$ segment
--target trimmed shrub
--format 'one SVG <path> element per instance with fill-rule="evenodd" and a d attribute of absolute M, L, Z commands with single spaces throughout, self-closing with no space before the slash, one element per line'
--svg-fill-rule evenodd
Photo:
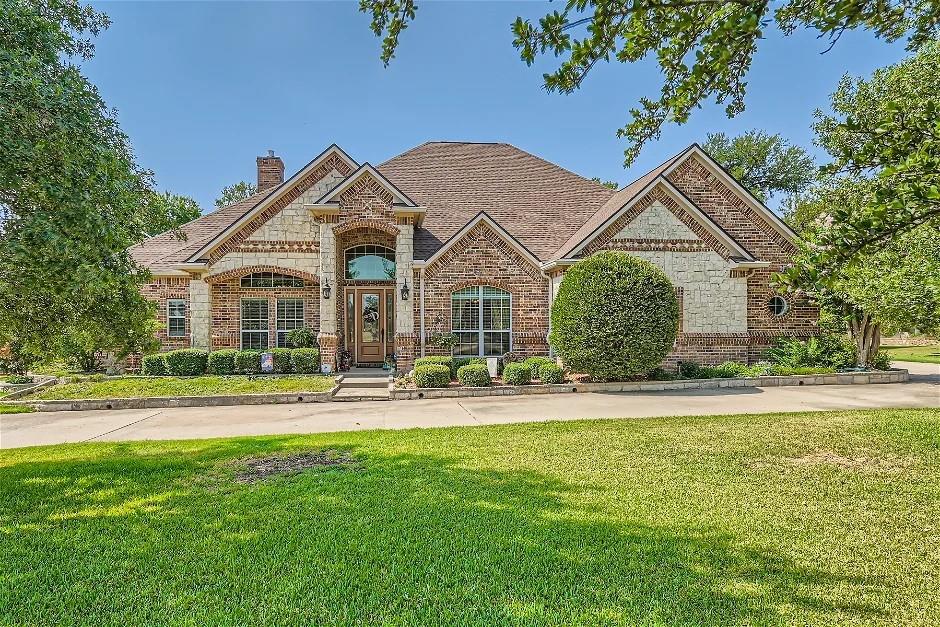
<path fill-rule="evenodd" d="M 291 349 L 283 348 L 275 348 L 270 351 L 272 353 L 274 373 L 281 374 L 287 374 L 292 372 L 291 353 Z"/>
<path fill-rule="evenodd" d="M 677 333 L 680 311 L 674 288 L 664 272 L 648 261 L 617 251 L 601 251 L 575 264 L 566 272 L 552 306 L 550 343 L 571 370 L 589 374 L 594 380 L 618 380 L 645 373 L 659 365 L 672 348 Z"/>
<path fill-rule="evenodd" d="M 419 365 L 414 368 L 414 377 L 415 385 L 419 388 L 445 388 L 449 386 L 451 373 L 450 368 L 446 365 L 438 363 L 431 363 L 429 364 Z"/>
<path fill-rule="evenodd" d="M 454 364 L 455 372 L 459 372 L 459 369 L 464 366 L 470 364 L 481 364 L 485 366 L 487 363 L 486 358 L 482 357 L 454 357 Z"/>
<path fill-rule="evenodd" d="M 207 373 L 215 375 L 232 375 L 236 373 L 236 364 L 235 362 L 238 351 L 231 349 L 224 349 L 220 350 L 209 352 L 208 360 Z"/>
<path fill-rule="evenodd" d="M 172 351 L 166 354 L 167 373 L 173 376 L 200 376 L 206 373 L 208 358 L 208 352 L 203 350 L 193 349 L 182 349 L 180 350 Z"/>
<path fill-rule="evenodd" d="M 314 348 L 298 348 L 291 351 L 290 357 L 293 371 L 298 374 L 314 374 L 320 372 L 320 354 L 318 349 Z"/>
<path fill-rule="evenodd" d="M 242 350 L 237 352 L 235 357 L 236 371 L 241 374 L 259 374 L 261 371 L 261 357 L 262 351 L 258 350 Z"/>
<path fill-rule="evenodd" d="M 486 364 L 472 363 L 461 366 L 457 372 L 457 378 L 462 385 L 468 387 L 486 387 L 491 385 L 491 378 Z"/>
<path fill-rule="evenodd" d="M 555 363 L 542 363 L 538 369 L 538 377 L 543 384 L 556 384 L 564 382 L 564 370 Z"/>
<path fill-rule="evenodd" d="M 457 368 L 454 357 L 448 356 L 428 356 L 415 359 L 415 367 L 427 365 L 445 365 L 449 369 L 451 379 L 455 379 Z"/>
<path fill-rule="evenodd" d="M 541 365 L 550 364 L 555 366 L 556 361 L 546 356 L 534 356 L 526 358 L 523 362 L 530 367 L 534 375 L 537 373 Z"/>
<path fill-rule="evenodd" d="M 513 362 L 505 365 L 503 372 L 503 379 L 506 384 L 513 385 L 526 385 L 531 383 L 532 375 L 532 370 L 529 366 L 522 362 Z"/>
<path fill-rule="evenodd" d="M 155 353 L 157 354 L 146 355 L 142 357 L 141 364 L 141 371 L 142 375 L 157 376 L 167 375 L 166 353 Z"/>

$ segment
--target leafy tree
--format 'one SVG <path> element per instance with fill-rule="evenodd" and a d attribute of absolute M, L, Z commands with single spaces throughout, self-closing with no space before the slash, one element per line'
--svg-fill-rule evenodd
<path fill-rule="evenodd" d="M 244 181 L 240 181 L 232 185 L 224 187 L 221 191 L 219 196 L 215 201 L 215 205 L 220 208 L 248 198 L 256 192 L 256 186 Z"/>
<path fill-rule="evenodd" d="M 150 202 L 159 209 L 153 212 L 153 222 L 147 229 L 148 234 L 154 235 L 166 232 L 174 229 L 201 216 L 201 209 L 196 201 L 189 197 L 165 192 L 161 194 L 153 192 L 150 198 Z"/>
<path fill-rule="evenodd" d="M 801 147 L 792 145 L 778 134 L 771 134 L 758 130 L 752 130 L 735 137 L 729 137 L 723 133 L 708 134 L 703 149 L 720 163 L 746 188 L 764 202 L 777 193 L 792 195 L 802 191 L 817 177 L 817 168 L 811 156 Z"/>
<path fill-rule="evenodd" d="M 726 113 L 730 118 L 744 110 L 745 78 L 764 31 L 773 21 L 786 36 L 801 28 L 815 29 L 834 44 L 845 30 L 865 29 L 890 42 L 909 35 L 909 49 L 914 49 L 940 33 L 940 3 L 929 0 L 845 0 L 826 2 L 815 0 L 782 0 L 772 12 L 770 0 L 565 0 L 562 11 L 552 10 L 536 22 L 518 17 L 512 25 L 515 46 L 526 63 L 531 66 L 539 55 L 550 54 L 561 60 L 556 70 L 543 75 L 545 89 L 569 94 L 578 89 L 597 62 L 615 60 L 630 64 L 652 56 L 657 60 L 664 78 L 658 98 L 644 98 L 630 112 L 632 120 L 617 133 L 631 142 L 626 152 L 627 165 L 633 162 L 645 142 L 659 137 L 663 125 L 669 122 L 685 123 L 693 110 L 709 99 L 726 104 Z M 395 55 L 401 33 L 415 17 L 416 0 L 360 0 L 360 10 L 372 15 L 371 28 L 376 35 L 383 37 L 381 59 L 387 65 Z"/>
<path fill-rule="evenodd" d="M 857 346 L 859 365 L 870 365 L 877 356 L 883 328 L 893 332 L 918 330 L 929 332 L 940 329 L 940 230 L 927 226 L 922 226 L 895 237 L 886 247 L 830 271 L 811 282 L 805 280 L 800 285 L 801 289 L 814 297 L 821 305 L 823 316 L 837 327 L 850 332 Z M 797 209 L 791 223 L 802 227 L 805 241 L 796 265 L 810 263 L 820 240 L 828 238 L 833 227 L 830 207 L 864 207 L 870 200 L 876 181 L 840 178 L 831 180 L 811 191 Z"/>
<path fill-rule="evenodd" d="M 620 185 L 615 181 L 603 181 L 598 177 L 592 177 L 591 180 L 601 184 L 608 188 L 616 190 Z"/>
<path fill-rule="evenodd" d="M 788 271 L 786 278 L 791 285 L 813 284 L 835 274 L 845 264 L 855 262 L 865 254 L 882 249 L 903 234 L 921 226 L 940 228 L 940 109 L 936 95 L 940 90 L 940 43 L 933 42 L 926 45 L 914 56 L 896 65 L 877 70 L 870 79 L 844 77 L 832 97 L 832 114 L 817 112 L 816 130 L 819 142 L 835 160 L 826 170 L 832 175 L 866 180 L 864 190 L 853 190 L 851 196 L 862 196 L 850 202 L 838 198 L 827 209 L 829 228 L 817 234 L 814 249 L 804 256 L 801 264 Z"/>
<path fill-rule="evenodd" d="M 113 327 L 115 339 L 125 339 L 121 330 L 134 329 L 152 317 L 152 309 L 137 288 L 148 274 L 134 263 L 125 250 L 148 235 L 156 224 L 171 220 L 164 205 L 154 200 L 150 174 L 137 166 L 126 136 L 122 133 L 115 118 L 72 60 L 91 58 L 94 48 L 89 39 L 108 26 L 108 17 L 74 0 L 0 0 L 0 303 L 0 345 L 10 343 L 42 355 L 52 350 L 63 331 L 101 322 Z"/>

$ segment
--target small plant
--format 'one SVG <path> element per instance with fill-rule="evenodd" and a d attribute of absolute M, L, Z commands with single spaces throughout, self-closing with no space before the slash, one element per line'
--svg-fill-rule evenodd
<path fill-rule="evenodd" d="M 678 375 L 671 373 L 660 367 L 656 367 L 647 374 L 647 379 L 653 381 L 672 381 L 678 378 Z"/>
<path fill-rule="evenodd" d="M 305 327 L 290 330 L 287 334 L 286 341 L 289 347 L 294 348 L 313 348 L 317 346 L 316 336 L 312 329 Z"/>
<path fill-rule="evenodd" d="M 19 374 L 14 374 L 6 377 L 6 383 L 13 385 L 20 385 L 29 384 L 34 382 L 34 378 L 30 376 Z"/>
<path fill-rule="evenodd" d="M 166 356 L 165 352 L 143 356 L 141 362 L 141 374 L 149 376 L 162 376 L 168 374 L 167 367 Z"/>
<path fill-rule="evenodd" d="M 555 363 L 542 363 L 538 369 L 538 377 L 543 384 L 558 384 L 564 381 L 564 370 Z"/>
<path fill-rule="evenodd" d="M 207 371 L 209 374 L 225 376 L 236 374 L 236 364 L 235 362 L 238 351 L 231 349 L 222 349 L 224 350 L 213 351 L 209 353 Z"/>
<path fill-rule="evenodd" d="M 701 367 L 698 363 L 690 361 L 680 361 L 678 365 L 678 370 L 680 377 L 691 379 L 699 378 Z"/>
<path fill-rule="evenodd" d="M 298 374 L 314 374 L 319 372 L 320 368 L 320 352 L 315 348 L 298 348 L 291 351 L 291 363 L 293 371 Z"/>
<path fill-rule="evenodd" d="M 488 368 L 485 364 L 467 364 L 460 367 L 457 371 L 457 378 L 462 385 L 468 387 L 487 387 L 491 385 L 491 379 Z"/>
<path fill-rule="evenodd" d="M 877 370 L 890 370 L 892 366 L 889 352 L 884 351 L 879 351 L 872 359 L 870 365 L 871 368 Z"/>
<path fill-rule="evenodd" d="M 556 361 L 546 356 L 533 356 L 525 359 L 522 363 L 529 365 L 532 370 L 533 374 L 537 373 L 540 366 L 544 364 L 550 364 L 554 365 Z"/>
<path fill-rule="evenodd" d="M 291 356 L 292 352 L 291 349 L 281 348 L 275 348 L 270 351 L 272 353 L 274 373 L 281 374 L 287 374 L 292 372 Z"/>
<path fill-rule="evenodd" d="M 503 372 L 503 380 L 510 385 L 526 385 L 531 383 L 532 375 L 532 371 L 530 367 L 524 363 L 520 362 L 513 362 L 505 365 Z"/>
<path fill-rule="evenodd" d="M 449 370 L 451 379 L 456 378 L 457 367 L 455 358 L 448 356 L 427 356 L 415 359 L 415 367 L 434 364 L 441 365 L 445 365 Z"/>
<path fill-rule="evenodd" d="M 857 349 L 847 336 L 828 334 L 809 338 L 805 340 L 787 337 L 778 338 L 773 348 L 767 350 L 767 357 L 773 364 L 795 368 L 806 367 L 827 367 L 835 369 L 842 369 L 854 366 L 856 362 Z"/>
<path fill-rule="evenodd" d="M 206 374 L 208 358 L 208 352 L 203 350 L 193 349 L 183 349 L 170 352 L 166 354 L 166 363 L 168 375 L 177 376 L 197 376 Z"/>
<path fill-rule="evenodd" d="M 445 351 L 450 352 L 457 343 L 458 339 L 456 335 L 452 333 L 433 333 L 428 338 L 427 344 L 432 347 L 436 347 Z"/>
<path fill-rule="evenodd" d="M 431 363 L 416 366 L 413 375 L 416 387 L 421 388 L 444 388 L 448 387 L 451 379 L 451 373 L 450 369 L 447 365 Z"/>
<path fill-rule="evenodd" d="M 235 359 L 236 367 L 236 371 L 241 374 L 257 374 L 261 373 L 261 350 L 242 350 L 237 352 Z"/>

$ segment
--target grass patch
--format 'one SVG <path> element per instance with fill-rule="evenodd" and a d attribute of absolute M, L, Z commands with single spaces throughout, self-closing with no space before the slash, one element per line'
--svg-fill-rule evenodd
<path fill-rule="evenodd" d="M 940 533 L 940 410 L 898 410 L 552 423 L 171 442 L 99 443 L 0 451 L 0 529 L 3 539 L 1 621 L 5 623 L 194 624 L 288 623 L 295 624 L 637 624 L 678 625 L 776 624 L 933 625 L 940 614 Z M 354 458 L 356 468 L 318 466 L 248 484 L 237 480 L 258 459 L 296 460 L 319 456 Z"/>
<path fill-rule="evenodd" d="M 892 360 L 915 362 L 940 364 L 940 345 L 932 345 L 928 346 L 882 347 L 889 354 Z"/>
<path fill-rule="evenodd" d="M 250 378 L 243 376 L 205 376 L 188 378 L 166 377 L 125 377 L 100 381 L 84 381 L 57 385 L 44 389 L 33 395 L 29 396 L 29 400 L 92 399 L 182 396 L 201 396 L 287 392 L 320 392 L 328 390 L 333 386 L 333 378 L 324 376 L 295 376 Z"/>
<path fill-rule="evenodd" d="M 6 404 L 0 403 L 0 414 L 9 414 L 28 413 L 34 411 L 31 407 L 27 406 Z"/>

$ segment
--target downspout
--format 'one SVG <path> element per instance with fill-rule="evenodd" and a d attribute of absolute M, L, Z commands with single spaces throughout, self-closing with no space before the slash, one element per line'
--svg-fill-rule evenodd
<path fill-rule="evenodd" d="M 419 296 L 420 300 L 420 323 L 419 327 L 420 331 L 420 349 L 421 357 L 425 357 L 425 268 L 421 267 Z"/>

